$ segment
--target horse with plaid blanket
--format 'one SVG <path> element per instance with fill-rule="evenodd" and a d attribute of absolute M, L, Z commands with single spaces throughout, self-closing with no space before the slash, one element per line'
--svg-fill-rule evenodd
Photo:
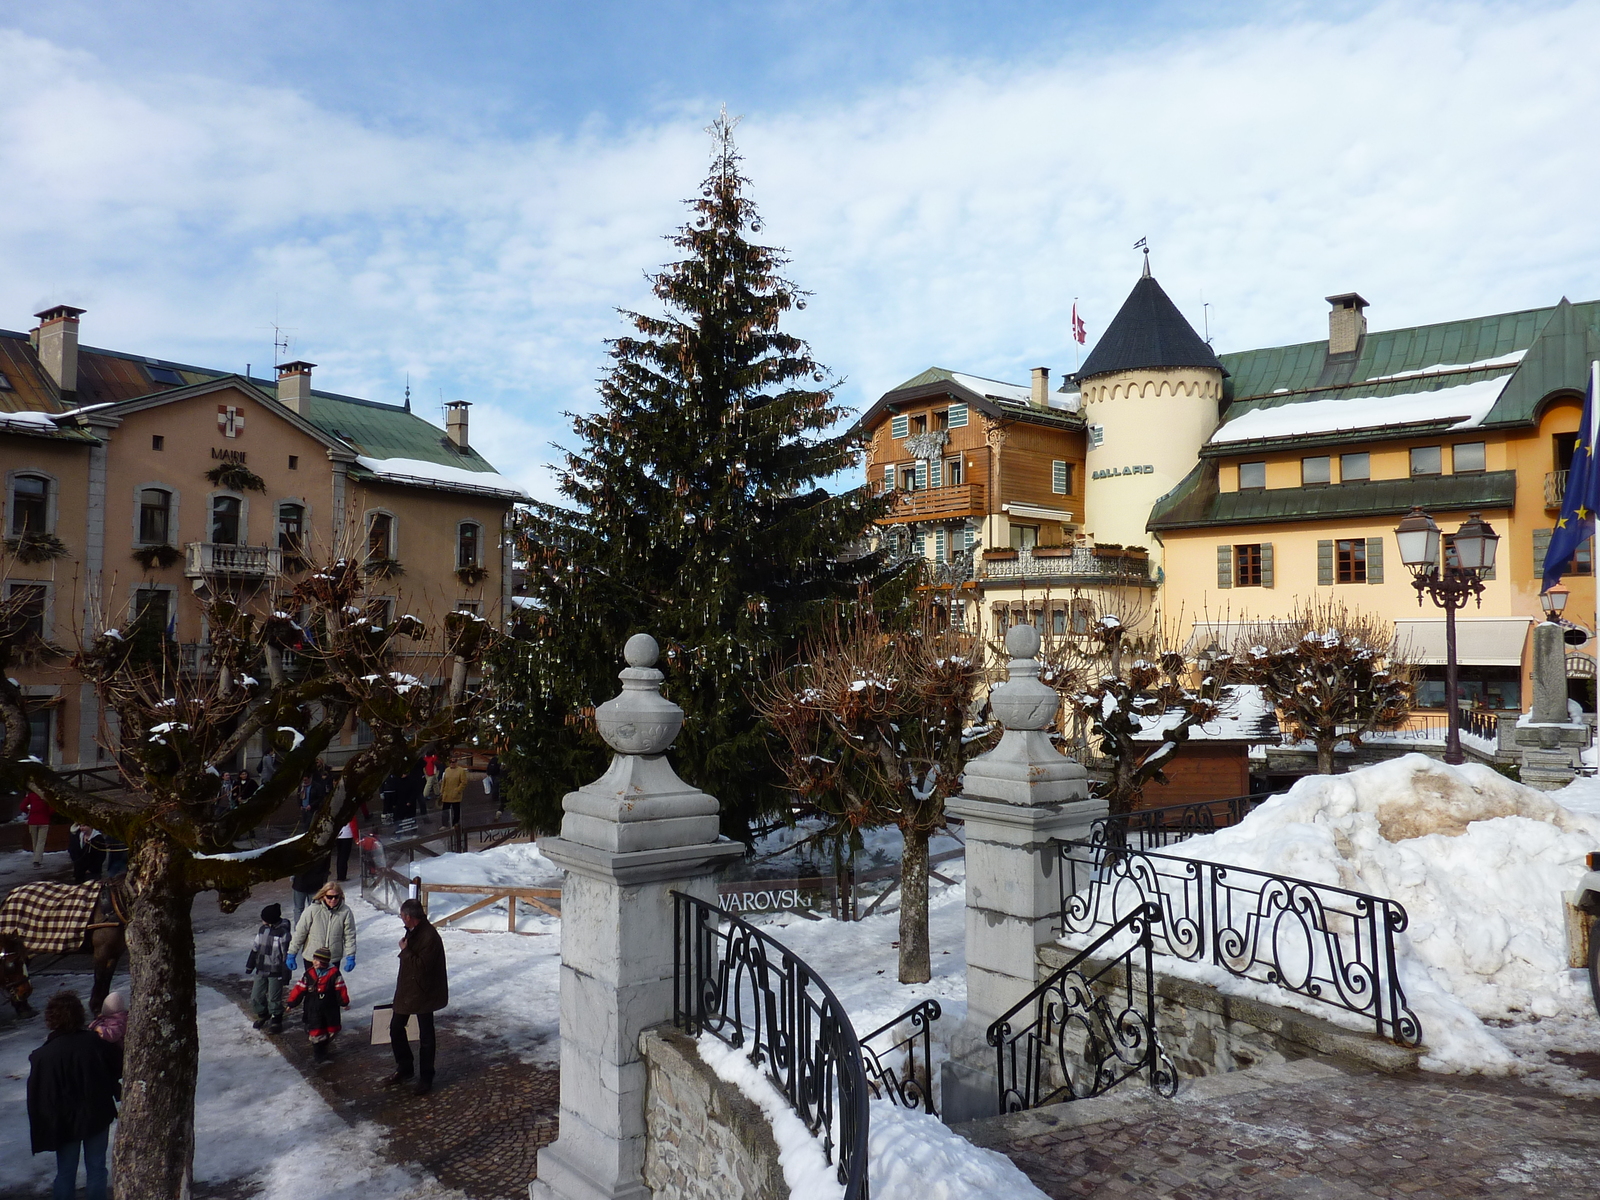
<path fill-rule="evenodd" d="M 110 881 L 73 884 L 41 881 L 18 886 L 0 902 L 0 965 L 5 977 L 0 982 L 5 987 L 19 1016 L 30 1015 L 25 959 L 48 953 L 62 954 L 83 951 L 93 954 L 95 967 L 90 1012 L 95 1012 L 110 989 L 110 980 L 126 948 L 124 905 L 125 879 L 120 876 Z M 14 979 L 19 961 L 22 965 L 20 980 Z"/>

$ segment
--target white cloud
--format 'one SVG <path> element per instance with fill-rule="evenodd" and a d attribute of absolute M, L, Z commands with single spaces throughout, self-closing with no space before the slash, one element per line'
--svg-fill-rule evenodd
<path fill-rule="evenodd" d="M 1600 178 L 1593 151 L 1600 87 L 1587 52 L 1600 38 L 1600 10 L 1453 5 L 1382 7 L 1345 21 L 1291 20 L 1195 33 L 1024 69 L 949 64 L 865 98 L 747 116 L 740 135 L 770 237 L 794 253 L 791 275 L 816 296 L 795 322 L 822 360 L 851 379 L 844 398 L 858 405 L 933 362 L 1013 379 L 1034 365 L 1072 367 L 1066 317 L 1075 294 L 1094 334 L 1104 328 L 1139 269 L 1131 243 L 1148 235 L 1158 278 L 1198 326 L 1207 300 L 1219 349 L 1321 337 L 1325 294 L 1360 289 L 1379 328 L 1600 296 L 1600 227 L 1588 215 Z M 443 395 L 480 400 L 474 420 L 513 456 L 475 439 L 539 496 L 553 494 L 538 468 L 549 441 L 569 441 L 560 410 L 590 406 L 617 307 L 650 304 L 643 276 L 671 253 L 665 242 L 705 165 L 704 118 L 679 113 L 627 131 L 505 142 L 443 128 L 401 133 L 368 127 L 283 90 L 238 87 L 228 76 L 152 75 L 150 61 L 107 63 L 19 34 L 0 33 L 0 169 L 9 186 L 0 191 L 0 325 L 20 328 L 39 301 L 70 299 L 89 308 L 84 340 L 213 365 L 266 364 L 275 310 L 324 386 L 396 401 L 408 371 L 423 413 Z"/>

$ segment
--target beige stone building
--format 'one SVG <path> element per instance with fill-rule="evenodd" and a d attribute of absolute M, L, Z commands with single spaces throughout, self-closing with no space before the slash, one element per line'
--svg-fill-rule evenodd
<path fill-rule="evenodd" d="M 400 406 L 313 390 L 311 362 L 285 363 L 269 381 L 78 344 L 81 310 L 61 305 L 37 314 L 39 325 L 27 334 L 0 330 L 0 460 L 5 470 L 4 588 L 32 597 L 34 642 L 16 673 L 28 693 L 46 699 L 36 710 L 32 752 L 63 768 L 97 766 L 114 753 L 115 735 L 98 709 L 93 689 L 64 670 L 79 640 L 153 610 L 178 648 L 181 670 L 208 672 L 208 635 L 197 596 L 210 590 L 279 595 L 309 562 L 334 554 L 359 555 L 369 568 L 373 604 L 390 615 L 408 611 L 435 623 L 451 609 L 466 609 L 498 621 L 509 601 L 512 575 L 505 517 L 523 494 L 470 445 L 467 402 L 450 405 L 444 430 Z M 443 664 L 420 657 L 409 670 L 432 682 L 442 678 Z M 334 749 L 348 751 L 365 733 L 352 727 Z"/>

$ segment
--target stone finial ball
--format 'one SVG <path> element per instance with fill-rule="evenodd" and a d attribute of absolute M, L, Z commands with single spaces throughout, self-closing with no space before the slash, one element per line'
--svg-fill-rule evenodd
<path fill-rule="evenodd" d="M 1041 639 L 1038 630 L 1031 625 L 1016 625 L 1007 632 L 1005 642 L 1007 650 L 1013 658 L 1026 659 L 1036 657 L 1040 649 Z"/>
<path fill-rule="evenodd" d="M 624 656 L 628 666 L 636 668 L 647 668 L 654 667 L 658 660 L 659 654 L 658 642 L 650 635 L 645 633 L 638 633 L 629 638 L 624 649 Z"/>

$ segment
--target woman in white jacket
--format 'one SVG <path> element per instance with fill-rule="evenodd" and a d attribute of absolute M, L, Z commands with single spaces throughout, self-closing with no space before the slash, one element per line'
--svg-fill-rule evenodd
<path fill-rule="evenodd" d="M 292 971 L 297 968 L 297 959 L 308 946 L 314 948 L 328 947 L 333 962 L 343 960 L 342 969 L 346 972 L 354 969 L 356 961 L 356 925 L 352 910 L 345 904 L 343 889 L 337 882 L 328 882 L 318 891 L 297 922 L 286 961 L 287 968 Z"/>

